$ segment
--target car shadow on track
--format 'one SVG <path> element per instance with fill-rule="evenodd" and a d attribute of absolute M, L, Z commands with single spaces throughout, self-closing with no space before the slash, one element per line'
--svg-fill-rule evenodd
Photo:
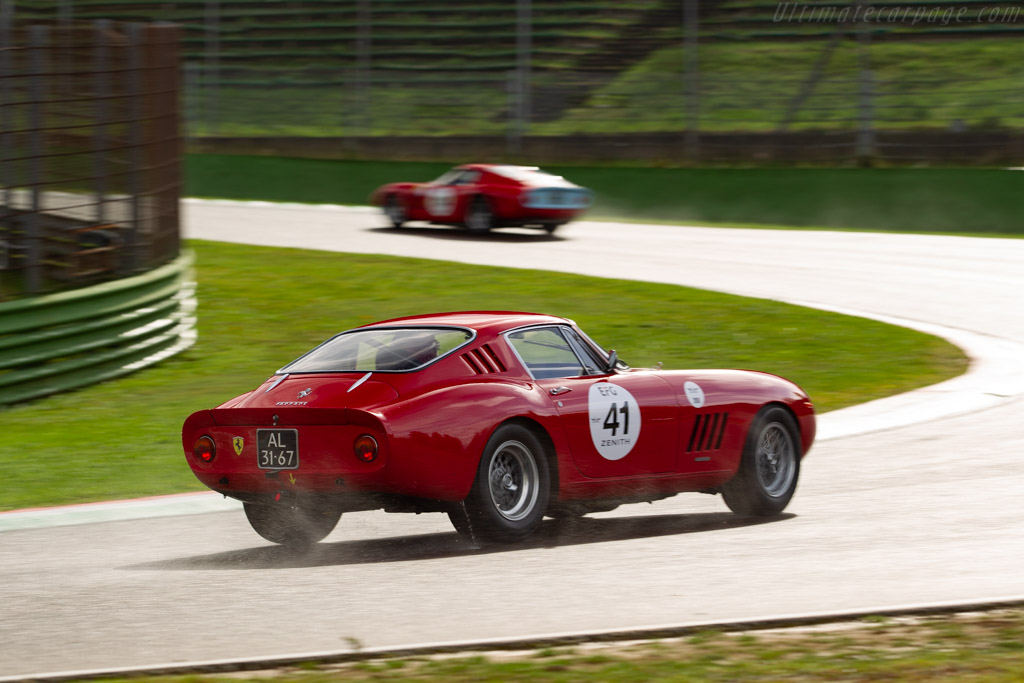
<path fill-rule="evenodd" d="M 546 243 L 566 241 L 565 237 L 560 236 L 533 229 L 499 228 L 479 235 L 456 227 L 419 225 L 417 226 L 405 226 L 398 229 L 391 227 L 380 227 L 366 228 L 367 232 L 389 235 L 406 235 L 453 241 L 473 242 L 518 243 L 530 243 L 535 242 Z"/>
<path fill-rule="evenodd" d="M 298 551 L 280 546 L 265 546 L 133 565 L 122 568 L 132 570 L 246 570 L 335 566 L 444 559 L 479 554 L 507 553 L 530 549 L 549 548 L 715 531 L 776 522 L 796 517 L 789 512 L 768 518 L 739 517 L 731 513 L 709 513 L 595 518 L 586 517 L 568 521 L 545 520 L 534 534 L 521 543 L 480 547 L 454 532 L 378 539 L 321 543 L 307 550 Z"/>

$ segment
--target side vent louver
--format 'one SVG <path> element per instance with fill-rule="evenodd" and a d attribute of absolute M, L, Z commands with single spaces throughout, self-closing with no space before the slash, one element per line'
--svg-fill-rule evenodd
<path fill-rule="evenodd" d="M 687 448 L 687 452 L 715 450 L 720 449 L 729 413 L 709 413 L 700 415 L 696 417 Z"/>
<path fill-rule="evenodd" d="M 506 367 L 487 343 L 481 347 L 461 355 L 465 363 L 477 374 L 488 374 L 506 371 Z"/>

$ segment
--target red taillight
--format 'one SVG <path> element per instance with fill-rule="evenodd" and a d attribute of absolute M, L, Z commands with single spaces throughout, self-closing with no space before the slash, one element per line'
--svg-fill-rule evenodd
<path fill-rule="evenodd" d="M 362 435 L 355 440 L 354 445 L 354 451 L 357 458 L 363 462 L 369 463 L 374 461 L 378 454 L 378 445 L 375 439 L 369 435 Z"/>
<path fill-rule="evenodd" d="M 211 463 L 216 454 L 216 447 L 214 441 L 210 436 L 204 435 L 197 439 L 193 447 L 193 455 L 200 463 Z"/>

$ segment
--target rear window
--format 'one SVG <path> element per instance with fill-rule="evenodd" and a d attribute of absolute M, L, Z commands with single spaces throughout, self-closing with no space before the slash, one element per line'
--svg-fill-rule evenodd
<path fill-rule="evenodd" d="M 346 332 L 330 339 L 300 358 L 282 368 L 278 373 L 363 372 L 404 372 L 417 369 L 443 356 L 469 341 L 472 337 L 472 332 L 459 328 L 378 328 Z"/>
<path fill-rule="evenodd" d="M 561 176 L 554 175 L 543 171 L 537 167 L 517 166 L 505 165 L 507 166 L 494 166 L 489 169 L 492 173 L 523 183 L 538 185 L 546 185 L 562 187 L 574 186 L 573 184 L 566 180 Z"/>

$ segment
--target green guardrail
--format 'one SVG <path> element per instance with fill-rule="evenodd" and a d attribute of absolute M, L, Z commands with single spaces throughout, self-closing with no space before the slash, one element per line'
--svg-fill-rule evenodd
<path fill-rule="evenodd" d="M 195 340 L 195 284 L 192 275 L 193 254 L 185 252 L 172 262 L 144 274 L 70 291 L 0 303 L 0 407 L 83 386 L 129 373 L 162 360 L 191 346 Z"/>

